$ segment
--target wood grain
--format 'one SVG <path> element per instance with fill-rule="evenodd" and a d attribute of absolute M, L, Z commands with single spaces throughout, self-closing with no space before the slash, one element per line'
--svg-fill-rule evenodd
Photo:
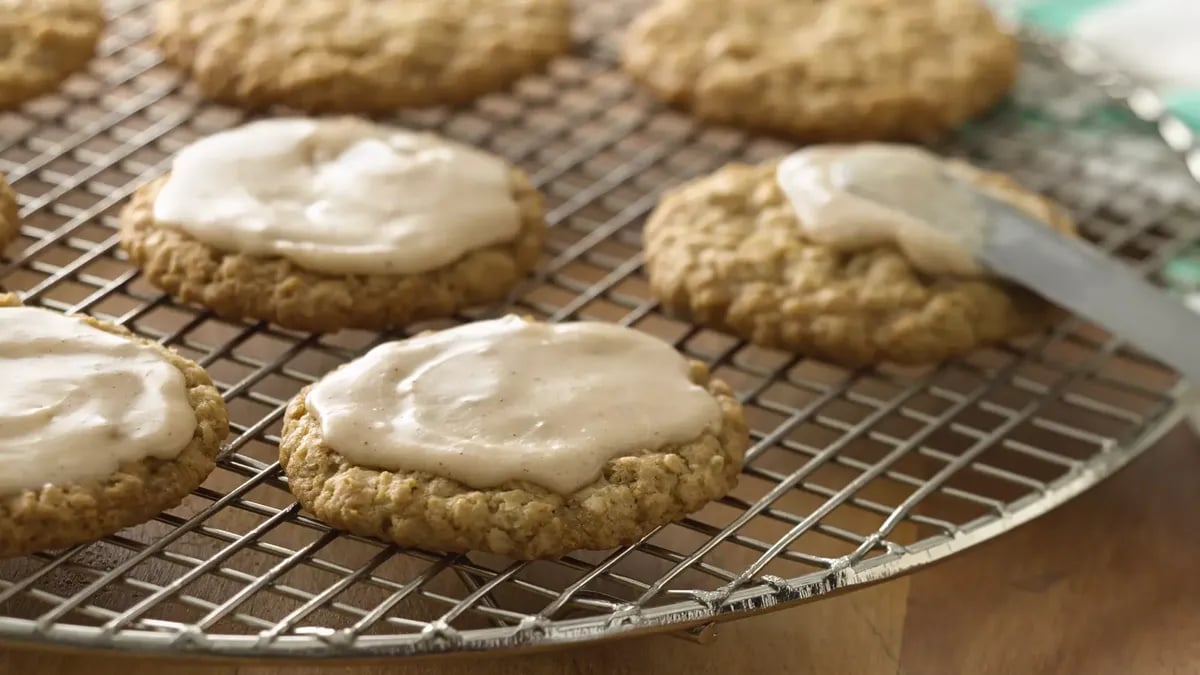
<path fill-rule="evenodd" d="M 462 675 L 470 673 L 605 675 L 684 673 L 689 675 L 783 673 L 798 675 L 840 673 L 915 675 L 1028 673 L 1033 674 L 1112 673 L 1150 675 L 1200 672 L 1200 578 L 1192 572 L 1200 555 L 1200 444 L 1189 430 L 1179 429 L 1117 476 L 1044 518 L 936 567 L 904 579 L 802 607 L 721 626 L 717 641 L 704 647 L 664 635 L 534 655 L 464 660 L 379 663 L 356 666 L 308 664 L 249 665 L 209 664 L 25 651 L 0 651 L 0 673 L 16 675 Z"/>
<path fill-rule="evenodd" d="M 911 577 L 902 658 L 906 673 L 1021 673 L 1156 674 L 1200 672 L 1200 582 L 1195 570 L 1200 553 L 1200 445 L 1189 430 L 1178 429 L 1157 446 L 1113 478 L 1043 518 L 935 568 Z"/>

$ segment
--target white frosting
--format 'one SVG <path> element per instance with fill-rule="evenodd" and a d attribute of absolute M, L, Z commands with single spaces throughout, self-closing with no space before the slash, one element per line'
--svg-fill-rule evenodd
<path fill-rule="evenodd" d="M 528 481 L 564 495 L 573 492 L 598 479 L 605 463 L 613 458 L 695 439 L 720 423 L 721 409 L 709 392 L 689 379 L 689 363 L 670 346 L 639 331 L 603 323 L 542 324 L 508 316 L 382 345 L 319 381 L 306 397 L 309 410 L 319 419 L 324 442 L 354 464 L 390 470 L 416 470 L 450 478 L 474 488 L 489 488 L 511 481 Z"/>
<path fill-rule="evenodd" d="M 324 120 L 276 119 L 256 122 L 200 140 L 180 152 L 154 204 L 154 219 L 222 250 L 262 256 L 282 256 L 307 269 L 328 274 L 412 274 L 448 265 L 471 251 L 515 238 L 522 224 L 506 164 L 498 157 L 427 134 L 419 134 L 352 118 Z"/>
<path fill-rule="evenodd" d="M 1085 14 L 1073 30 L 1082 39 L 1101 52 L 1118 67 L 1152 84 L 1168 87 L 1200 88 L 1200 3 L 1195 0 L 1123 0 L 1102 5 Z"/>
<path fill-rule="evenodd" d="M 4 380 L 0 396 L 0 495 L 51 484 L 58 485 L 108 477 L 122 464 L 151 457 L 174 459 L 192 438 L 197 422 L 189 402 L 184 375 L 153 349 L 90 326 L 80 319 L 41 309 L 18 307 L 0 309 L 0 369 Z"/>
<path fill-rule="evenodd" d="M 800 228 L 809 240 L 847 251 L 888 244 L 896 246 L 917 269 L 932 275 L 978 276 L 985 272 L 973 255 L 982 244 L 987 218 L 971 191 L 953 176 L 944 160 L 916 146 L 878 144 L 812 146 L 796 152 L 783 159 L 777 168 L 777 180 L 796 213 Z"/>

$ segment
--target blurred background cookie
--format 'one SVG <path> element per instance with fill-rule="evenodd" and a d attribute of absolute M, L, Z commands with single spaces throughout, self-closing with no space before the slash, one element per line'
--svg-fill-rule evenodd
<path fill-rule="evenodd" d="M 1007 93 L 1015 81 L 1018 59 L 1015 40 L 1001 30 L 987 8 L 977 0 L 664 0 L 634 21 L 625 38 L 622 56 L 625 70 L 659 97 L 687 109 L 702 119 L 811 140 L 913 139 L 942 133 L 990 107 Z"/>
<path fill-rule="evenodd" d="M 0 4 L 0 108 L 13 107 L 36 96 L 52 91 L 71 74 L 83 68 L 92 58 L 104 25 L 103 11 L 98 0 L 7 0 Z"/>
<path fill-rule="evenodd" d="M 570 46 L 570 9 L 568 0 L 391 0 L 384 2 L 317 0 L 164 0 L 158 8 L 158 43 L 168 60 L 189 73 L 204 94 L 216 100 L 250 108 L 280 104 L 311 112 L 369 112 L 467 101 L 487 91 L 503 88 L 521 76 L 537 70 Z"/>

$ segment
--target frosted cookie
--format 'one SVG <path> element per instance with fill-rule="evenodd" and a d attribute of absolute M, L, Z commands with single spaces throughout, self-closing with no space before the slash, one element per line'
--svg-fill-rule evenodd
<path fill-rule="evenodd" d="M 84 543 L 150 519 L 163 510 L 175 506 L 213 470 L 218 448 L 229 430 L 225 405 L 203 369 L 162 346 L 95 319 L 20 306 L 14 295 L 0 295 L 0 369 L 5 379 L 0 396 L 0 558 Z"/>
<path fill-rule="evenodd" d="M 392 0 L 371 2 L 252 0 L 164 0 L 158 7 L 157 41 L 167 60 L 189 73 L 207 97 L 248 108 L 280 104 L 311 112 L 382 112 L 404 107 L 462 102 L 508 85 L 521 76 L 541 69 L 549 60 L 570 48 L 570 0 Z"/>
<path fill-rule="evenodd" d="M 648 221 L 644 232 L 646 267 L 653 292 L 668 308 L 691 315 L 695 320 L 768 347 L 786 349 L 853 366 L 888 361 L 912 364 L 935 362 L 1047 326 L 1061 314 L 1055 308 L 1030 293 L 988 276 L 962 243 L 979 234 L 983 215 L 954 178 L 974 185 L 1062 231 L 1074 232 L 1074 224 L 1054 203 L 1022 188 L 1004 175 L 980 170 L 960 161 L 942 159 L 912 145 L 811 146 L 780 161 L 753 166 L 734 164 L 668 193 Z M 886 204 L 907 203 L 902 211 L 865 195 L 882 195 Z"/>
<path fill-rule="evenodd" d="M 1015 40 L 1003 32 L 981 0 L 662 0 L 631 24 L 621 53 L 625 70 L 661 98 L 688 109 L 702 119 L 811 140 L 913 139 L 943 132 L 991 107 L 1012 88 L 1019 64 Z"/>
<path fill-rule="evenodd" d="M 175 159 L 170 174 L 141 188 L 121 216 L 120 235 L 123 248 L 154 284 L 182 300 L 203 304 L 225 318 L 265 319 L 289 328 L 318 332 L 348 328 L 381 329 L 502 300 L 537 262 L 545 231 L 540 197 L 523 174 L 498 157 L 433 136 L 348 118 L 323 120 L 279 119 L 257 122 L 203 139 L 184 149 Z"/>
<path fill-rule="evenodd" d="M 20 221 L 19 217 L 17 195 L 5 180 L 4 175 L 0 173 L 0 251 L 19 236 Z"/>
<path fill-rule="evenodd" d="M 558 557 L 574 549 L 603 549 L 631 543 L 647 533 L 724 495 L 735 483 L 749 439 L 742 411 L 728 386 L 657 339 L 630 329 L 603 323 L 544 324 L 510 316 L 384 344 L 305 389 L 290 404 L 284 421 L 280 459 L 293 493 L 304 507 L 332 526 L 404 545 L 451 551 L 479 550 L 525 559 Z"/>
<path fill-rule="evenodd" d="M 93 56 L 104 25 L 104 16 L 99 0 L 0 0 L 0 108 L 12 107 L 37 96 L 52 91 L 71 74 L 84 68 Z"/>

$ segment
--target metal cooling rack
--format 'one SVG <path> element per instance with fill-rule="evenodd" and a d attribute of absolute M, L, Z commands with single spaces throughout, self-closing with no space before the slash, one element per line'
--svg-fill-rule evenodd
<path fill-rule="evenodd" d="M 735 159 L 758 161 L 789 150 L 785 143 L 703 126 L 654 104 L 614 69 L 614 38 L 638 3 L 596 1 L 579 4 L 576 50 L 540 75 L 460 109 L 406 112 L 397 121 L 487 147 L 525 167 L 548 198 L 551 235 L 543 266 L 509 308 L 557 320 L 585 318 L 619 322 L 668 339 L 734 386 L 745 403 L 755 443 L 733 494 L 625 549 L 533 562 L 395 548 L 333 531 L 296 508 L 275 461 L 282 406 L 299 388 L 386 337 L 357 331 L 315 336 L 220 320 L 196 308 L 177 305 L 144 283 L 116 249 L 115 213 L 136 186 L 163 171 L 170 156 L 188 141 L 243 121 L 240 112 L 201 101 L 145 43 L 151 27 L 145 0 L 117 0 L 100 59 L 57 94 L 0 116 L 0 165 L 21 195 L 23 236 L 0 266 L 0 282 L 33 304 L 99 316 L 160 340 L 207 367 L 228 400 L 234 432 L 215 474 L 179 507 L 149 523 L 89 545 L 0 563 L 0 637 L 10 640 L 120 649 L 254 657 L 404 655 L 572 643 L 623 633 L 675 630 L 703 638 L 715 622 L 803 601 L 901 574 L 997 535 L 1060 504 L 1127 463 L 1180 418 L 1181 387 L 1172 374 L 1126 350 L 1095 328 L 1069 320 L 1050 332 L 934 368 L 851 371 L 751 346 L 667 316 L 649 296 L 641 268 L 639 226 L 663 189 Z M 1149 96 L 1075 51 L 1066 54 L 1076 76 L 1051 47 L 1030 43 L 1014 101 L 943 149 L 1012 173 L 1072 208 L 1087 235 L 1151 275 L 1195 237 L 1200 207 L 1179 158 L 1193 143 Z M 1160 127 L 1174 151 L 1137 121 L 1128 110 Z M 1099 84 L 1132 105 L 1114 112 Z"/>

